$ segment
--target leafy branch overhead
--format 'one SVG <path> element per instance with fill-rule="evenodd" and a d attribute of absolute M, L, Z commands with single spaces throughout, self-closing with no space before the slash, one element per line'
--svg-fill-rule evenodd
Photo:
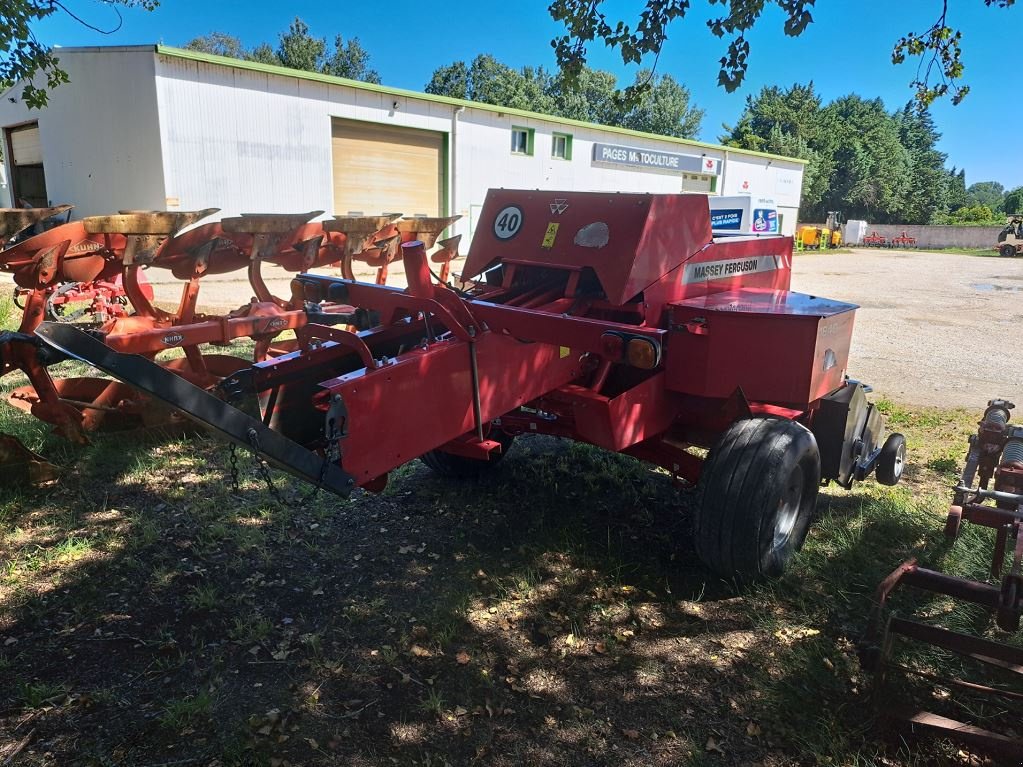
<path fill-rule="evenodd" d="M 604 0 L 554 0 L 549 7 L 550 16 L 565 26 L 566 33 L 552 40 L 558 64 L 570 81 L 579 76 L 587 62 L 590 45 L 598 41 L 619 52 L 623 63 L 637 65 L 652 57 L 651 73 L 667 40 L 670 24 L 686 17 L 693 0 L 646 0 L 634 23 L 608 19 L 603 10 Z M 947 24 L 948 0 L 941 0 L 940 16 L 924 33 L 910 32 L 896 42 L 892 56 L 893 64 L 902 64 L 910 57 L 919 57 L 919 65 L 912 84 L 918 105 L 925 107 L 938 98 L 950 95 L 956 105 L 969 93 L 969 87 L 960 83 L 964 70 L 961 47 L 962 33 Z M 810 11 L 816 0 L 707 0 L 712 6 L 723 5 L 722 14 L 707 21 L 708 28 L 716 37 L 729 40 L 726 51 L 720 60 L 718 84 L 731 93 L 741 85 L 747 73 L 751 51 L 747 35 L 757 24 L 768 6 L 776 4 L 784 14 L 783 30 L 787 36 L 800 36 L 814 20 Z M 649 86 L 649 82 L 639 82 L 623 90 L 624 100 L 637 101 Z M 985 5 L 1007 8 L 1015 4 L 1015 0 L 983 0 Z"/>
<path fill-rule="evenodd" d="M 116 21 L 111 28 L 101 29 L 86 19 L 80 17 L 58 0 L 0 0 L 0 91 L 6 90 L 23 80 L 27 82 L 20 97 L 31 108 L 39 108 L 47 104 L 47 91 L 68 81 L 67 74 L 59 66 L 59 61 L 52 49 L 38 40 L 33 31 L 33 26 L 40 21 L 55 14 L 63 13 L 85 26 L 100 32 L 111 33 L 120 28 L 121 17 L 117 6 L 143 8 L 151 11 L 159 4 L 159 0 L 105 0 L 115 15 Z M 45 76 L 45 85 L 33 81 L 37 74 Z"/>

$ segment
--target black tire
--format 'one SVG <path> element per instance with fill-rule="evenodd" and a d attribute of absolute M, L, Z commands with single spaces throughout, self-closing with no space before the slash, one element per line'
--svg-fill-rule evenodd
<path fill-rule="evenodd" d="M 707 458 L 698 487 L 699 497 L 694 523 L 694 543 L 698 555 L 705 565 L 720 576 L 747 581 L 780 575 L 805 540 L 814 511 L 820 484 L 820 455 L 814 435 L 801 424 L 783 419 L 755 418 L 737 421 L 723 433 Z"/>
<path fill-rule="evenodd" d="M 499 442 L 501 446 L 501 453 L 491 453 L 489 460 L 469 458 L 452 454 L 439 450 L 432 450 L 420 457 L 421 461 L 432 470 L 443 477 L 459 479 L 473 478 L 478 476 L 482 472 L 495 466 L 504 458 L 514 441 L 514 437 L 497 428 L 492 428 L 487 438 Z"/>
<path fill-rule="evenodd" d="M 1016 256 L 1016 247 L 1011 244 L 1005 244 L 1000 247 L 999 253 L 1003 257 L 1012 257 Z"/>
<path fill-rule="evenodd" d="M 905 464 L 906 452 L 906 444 L 905 437 L 899 433 L 892 433 L 885 441 L 878 458 L 876 470 L 876 480 L 883 485 L 893 486 L 897 484 L 901 478 Z"/>

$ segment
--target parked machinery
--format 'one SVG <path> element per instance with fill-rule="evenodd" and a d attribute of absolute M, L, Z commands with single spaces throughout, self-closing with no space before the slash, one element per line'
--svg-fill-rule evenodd
<path fill-rule="evenodd" d="M 825 227 L 820 227 L 809 225 L 805 225 L 798 228 L 797 236 L 801 249 L 814 250 L 826 249 L 830 246 L 831 238 L 831 230 Z"/>
<path fill-rule="evenodd" d="M 1001 256 L 1006 257 L 1013 257 L 1019 255 L 1023 255 L 1023 216 L 1016 215 L 1008 217 L 1006 225 L 999 234 L 996 249 Z"/>
<path fill-rule="evenodd" d="M 842 244 L 842 214 L 838 211 L 829 211 L 827 215 L 827 220 L 826 227 L 830 232 L 827 247 L 834 248 L 839 248 Z"/>
<path fill-rule="evenodd" d="M 792 239 L 778 236 L 712 238 L 707 197 L 694 195 L 650 195 L 491 190 L 481 212 L 460 288 L 449 287 L 432 276 L 422 239 L 401 244 L 408 289 L 311 274 L 298 275 L 279 314 L 298 335 L 295 350 L 238 367 L 210 391 L 144 357 L 125 353 L 140 334 L 148 351 L 161 339 L 153 330 L 88 334 L 67 324 L 45 323 L 36 329 L 37 344 L 49 354 L 81 358 L 129 386 L 169 405 L 285 471 L 344 497 L 356 487 L 382 489 L 391 470 L 417 457 L 440 474 L 462 476 L 496 465 L 520 434 L 548 434 L 575 439 L 648 460 L 703 490 L 694 518 L 696 551 L 708 566 L 722 576 L 752 578 L 779 573 L 804 541 L 822 480 L 848 487 L 874 472 L 885 484 L 898 482 L 906 451 L 901 434 L 884 439 L 881 415 L 866 399 L 864 386 L 845 378 L 856 306 L 790 291 Z M 171 328 L 181 344 L 206 340 L 209 329 Z"/>
<path fill-rule="evenodd" d="M 1009 422 L 1013 404 L 1001 399 L 990 401 L 975 435 L 971 435 L 965 466 L 946 519 L 945 533 L 950 541 L 956 541 L 965 522 L 995 529 L 989 581 L 977 581 L 920 567 L 914 559 L 901 564 L 878 587 L 875 606 L 862 647 L 863 665 L 875 671 L 876 696 L 886 715 L 919 729 L 966 742 L 1013 759 L 1014 765 L 1023 760 L 1023 740 L 1018 729 L 1018 706 L 1023 697 L 1023 647 L 946 629 L 934 623 L 935 609 L 923 617 L 905 618 L 887 609 L 890 597 L 899 586 L 907 586 L 983 606 L 993 614 L 999 630 L 1019 632 L 1023 604 L 1023 427 Z M 932 710 L 894 704 L 889 685 L 898 671 L 929 683 Z M 899 652 L 906 640 L 944 652 L 944 665 L 957 670 L 949 677 L 915 663 L 899 664 Z M 950 695 L 933 694 L 935 689 L 951 691 Z M 995 732 L 1000 720 L 1006 732 Z M 983 621 L 974 622 L 983 632 Z"/>

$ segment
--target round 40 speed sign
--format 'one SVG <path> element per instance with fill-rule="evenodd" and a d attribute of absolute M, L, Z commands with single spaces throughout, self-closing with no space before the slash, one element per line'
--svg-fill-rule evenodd
<path fill-rule="evenodd" d="M 510 205 L 500 210 L 494 220 L 493 228 L 494 236 L 501 240 L 507 240 L 512 238 L 520 231 L 523 221 L 523 212 L 518 206 Z"/>

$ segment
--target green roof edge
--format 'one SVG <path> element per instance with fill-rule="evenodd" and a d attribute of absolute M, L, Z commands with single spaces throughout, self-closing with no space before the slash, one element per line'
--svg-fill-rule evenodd
<path fill-rule="evenodd" d="M 614 126 L 605 125 L 524 110 L 375 84 L 307 71 L 220 56 L 159 44 L 155 46 L 157 54 L 178 58 L 330 84 L 341 85 L 372 92 L 521 117 L 577 127 L 600 130 L 638 138 L 653 139 L 681 145 L 777 160 L 805 165 L 808 161 L 803 159 L 650 133 Z"/>

